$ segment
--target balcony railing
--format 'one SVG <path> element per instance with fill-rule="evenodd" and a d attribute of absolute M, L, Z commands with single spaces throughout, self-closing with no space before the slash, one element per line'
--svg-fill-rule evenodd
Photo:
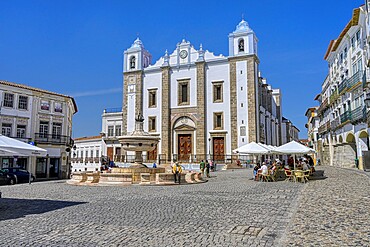
<path fill-rule="evenodd" d="M 347 79 L 345 79 L 339 84 L 338 89 L 339 94 L 340 94 L 347 89 L 347 81 L 348 83 Z"/>
<path fill-rule="evenodd" d="M 343 123 L 347 121 L 350 121 L 352 118 L 351 111 L 346 111 L 345 113 L 341 114 L 340 119 L 341 119 L 341 123 Z"/>
<path fill-rule="evenodd" d="M 338 127 L 341 123 L 340 121 L 340 117 L 338 115 L 338 117 L 334 119 L 331 123 L 331 128 L 334 129 Z"/>
<path fill-rule="evenodd" d="M 360 82 L 362 82 L 363 76 L 363 71 L 359 71 L 355 73 L 352 77 L 348 79 L 347 86 L 347 88 L 350 88 Z"/>
<path fill-rule="evenodd" d="M 36 143 L 49 144 L 56 144 L 69 146 L 73 145 L 74 141 L 72 140 L 70 136 L 59 135 L 51 134 L 35 133 L 35 141 Z"/>
<path fill-rule="evenodd" d="M 357 109 L 352 110 L 351 115 L 352 113 L 352 122 L 361 121 L 365 121 L 366 117 L 366 107 L 361 106 L 359 107 L 355 108 Z"/>
<path fill-rule="evenodd" d="M 318 133 L 321 134 L 326 132 L 330 130 L 330 126 L 331 126 L 329 121 L 321 125 L 318 129 Z"/>
<path fill-rule="evenodd" d="M 32 139 L 32 138 L 27 137 L 23 137 L 11 136 L 7 136 L 9 137 L 23 142 L 28 143 L 33 140 Z"/>
<path fill-rule="evenodd" d="M 326 98 L 321 104 L 318 110 L 318 112 L 323 112 L 328 106 L 328 98 Z"/>

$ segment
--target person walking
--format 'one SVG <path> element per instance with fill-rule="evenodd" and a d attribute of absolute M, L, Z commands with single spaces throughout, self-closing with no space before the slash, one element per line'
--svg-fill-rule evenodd
<path fill-rule="evenodd" d="M 205 164 L 203 160 L 200 162 L 200 170 L 203 178 L 204 175 L 205 165 Z"/>
<path fill-rule="evenodd" d="M 205 169 L 206 173 L 206 177 L 208 178 L 211 176 L 209 175 L 210 169 L 210 163 L 209 165 L 208 160 L 206 160 Z"/>
<path fill-rule="evenodd" d="M 181 183 L 181 179 L 182 167 L 177 163 L 173 166 L 172 171 L 174 175 L 174 183 L 178 183 L 177 182 L 180 184 Z"/>

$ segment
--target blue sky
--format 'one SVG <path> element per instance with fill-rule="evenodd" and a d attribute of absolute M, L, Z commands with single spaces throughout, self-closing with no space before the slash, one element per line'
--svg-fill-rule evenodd
<path fill-rule="evenodd" d="M 301 130 L 300 137 L 306 138 L 305 118 L 304 114 L 307 108 L 318 104 L 313 99 L 319 91 L 327 73 L 327 65 L 323 58 L 330 40 L 336 38 L 350 19 L 353 9 L 363 4 L 364 0 L 315 0 L 307 1 L 291 0 L 197 1 L 77 1 L 60 0 L 46 1 L 36 1 L 0 0 L 0 79 L 24 84 L 74 96 L 79 109 L 73 120 L 73 137 L 96 135 L 101 131 L 101 115 L 104 108 L 122 107 L 122 63 L 123 51 L 131 45 L 138 34 L 155 61 L 163 55 L 165 50 L 173 51 L 177 43 L 186 37 L 197 49 L 202 42 L 204 49 L 220 54 L 228 55 L 228 35 L 240 21 L 242 14 L 259 39 L 259 51 L 260 65 L 263 75 L 274 88 L 281 88 L 283 96 L 283 114 Z"/>

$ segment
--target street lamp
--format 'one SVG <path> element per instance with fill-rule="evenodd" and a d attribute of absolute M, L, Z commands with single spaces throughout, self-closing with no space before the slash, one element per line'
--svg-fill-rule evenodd
<path fill-rule="evenodd" d="M 208 139 L 209 143 L 209 159 L 211 159 L 211 138 Z"/>

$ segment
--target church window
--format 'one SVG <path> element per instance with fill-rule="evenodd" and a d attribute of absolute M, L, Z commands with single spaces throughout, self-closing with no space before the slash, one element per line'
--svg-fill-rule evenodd
<path fill-rule="evenodd" d="M 213 85 L 213 102 L 215 103 L 219 103 L 223 102 L 223 82 L 215 82 Z"/>
<path fill-rule="evenodd" d="M 216 112 L 218 113 L 214 113 L 214 129 L 218 130 L 219 129 L 223 129 L 223 113 L 221 112 Z"/>
<path fill-rule="evenodd" d="M 116 125 L 115 128 L 115 136 L 121 136 L 121 125 Z"/>
<path fill-rule="evenodd" d="M 157 94 L 157 89 L 150 89 L 148 90 L 149 94 L 149 105 L 148 103 L 149 108 L 156 108 L 157 103 L 156 105 L 157 98 L 156 96 Z"/>
<path fill-rule="evenodd" d="M 238 43 L 239 52 L 244 52 L 244 39 L 240 39 Z"/>
<path fill-rule="evenodd" d="M 135 56 L 132 56 L 130 59 L 130 69 L 135 69 L 135 61 L 136 63 L 135 59 L 136 60 Z"/>
<path fill-rule="evenodd" d="M 150 117 L 149 116 L 149 120 L 148 122 L 149 126 L 148 130 L 149 128 L 149 132 L 155 132 L 156 130 L 156 117 L 154 116 Z"/>
<path fill-rule="evenodd" d="M 190 94 L 189 85 L 189 80 L 181 80 L 180 82 L 179 80 L 178 91 L 178 105 L 189 105 Z"/>
<path fill-rule="evenodd" d="M 108 137 L 110 137 L 114 136 L 114 126 L 108 126 Z"/>

